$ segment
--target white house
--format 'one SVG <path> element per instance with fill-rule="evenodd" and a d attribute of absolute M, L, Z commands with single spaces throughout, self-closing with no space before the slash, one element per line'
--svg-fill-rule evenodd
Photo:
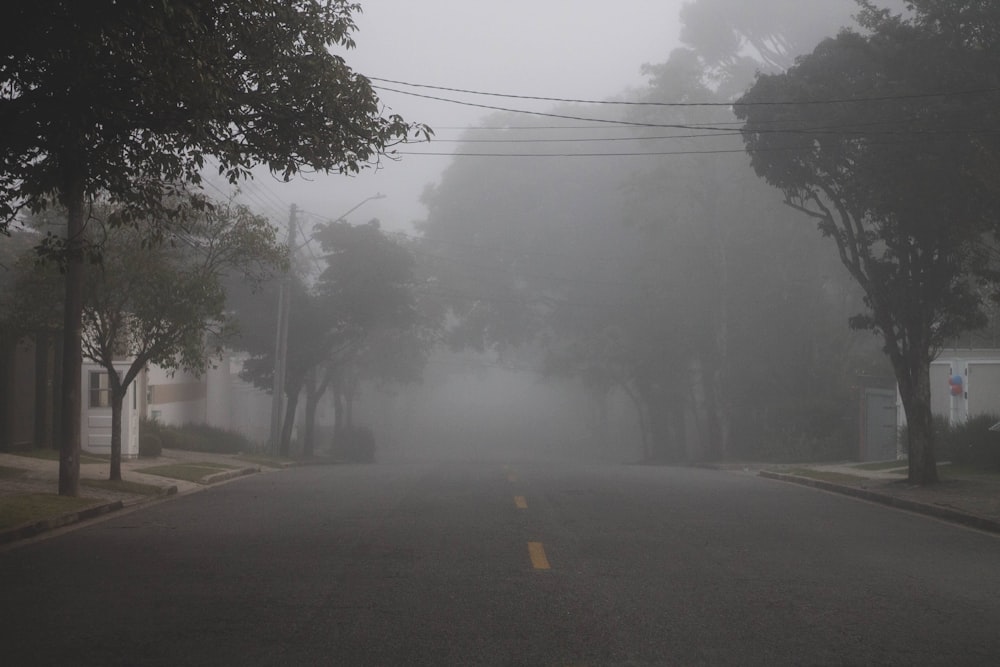
<path fill-rule="evenodd" d="M 81 446 L 83 450 L 94 454 L 111 455 L 111 425 L 112 421 L 111 394 L 108 373 L 103 367 L 91 362 L 85 361 L 82 367 L 81 408 L 82 412 L 81 429 Z M 138 458 L 139 426 L 140 409 L 137 383 L 133 382 L 128 388 L 122 407 L 122 459 Z M 124 361 L 115 364 L 120 375 L 125 374 L 130 362 Z"/>

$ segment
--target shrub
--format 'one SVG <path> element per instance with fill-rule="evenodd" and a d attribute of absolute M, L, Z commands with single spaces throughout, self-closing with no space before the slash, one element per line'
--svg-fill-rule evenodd
<path fill-rule="evenodd" d="M 236 454 L 253 451 L 254 446 L 246 437 L 237 432 L 218 428 L 203 424 L 187 424 L 179 429 L 183 442 L 178 448 L 193 451 L 216 453 Z"/>
<path fill-rule="evenodd" d="M 375 461 L 375 437 L 371 428 L 364 426 L 355 426 L 349 428 L 345 428 L 335 433 L 332 442 L 332 452 L 335 457 L 340 457 L 350 462 L 371 463 Z"/>
<path fill-rule="evenodd" d="M 162 442 L 160 437 L 154 433 L 143 433 L 140 431 L 138 454 L 140 458 L 156 458 L 160 456 L 162 452 Z"/>
<path fill-rule="evenodd" d="M 951 459 L 954 463 L 992 469 L 1000 469 L 1000 433 L 988 430 L 1000 420 L 996 414 L 981 414 L 969 418 L 966 422 L 949 427 L 946 438 L 946 450 L 950 450 Z"/>
<path fill-rule="evenodd" d="M 165 425 L 155 420 L 143 420 L 140 427 L 140 449 L 143 437 L 150 436 L 158 438 L 161 448 L 213 453 L 235 454 L 253 451 L 254 447 L 246 437 L 239 433 L 218 428 L 203 424 L 189 424 L 179 427 Z"/>

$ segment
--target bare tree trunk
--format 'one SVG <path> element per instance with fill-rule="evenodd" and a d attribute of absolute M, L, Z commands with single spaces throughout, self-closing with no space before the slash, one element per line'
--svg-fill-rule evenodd
<path fill-rule="evenodd" d="M 51 356 L 52 338 L 50 333 L 45 331 L 38 331 L 35 337 L 35 396 L 34 447 L 48 449 L 52 447 L 51 409 L 52 366 L 50 362 Z"/>
<path fill-rule="evenodd" d="M 64 200 L 68 212 L 67 223 L 65 281 L 63 360 L 63 374 L 61 390 L 60 427 L 59 431 L 60 455 L 58 493 L 65 496 L 77 496 L 79 492 L 80 457 L 81 441 L 82 325 L 84 266 L 84 185 L 82 173 L 78 172 L 68 177 Z"/>
<path fill-rule="evenodd" d="M 13 441 L 13 425 L 11 404 L 12 390 L 13 356 L 16 343 L 10 335 L 0 332 L 0 451 L 10 451 Z"/>
<path fill-rule="evenodd" d="M 298 381 L 292 385 L 287 385 L 286 393 L 287 403 L 283 422 L 280 442 L 279 455 L 285 457 L 290 456 L 290 448 L 291 438 L 299 397 L 301 393 L 302 382 Z"/>
<path fill-rule="evenodd" d="M 127 392 L 125 388 L 121 388 L 118 383 L 112 380 L 111 398 L 112 418 L 110 469 L 109 481 L 122 481 L 121 465 L 122 461 L 122 420 L 124 399 Z"/>
<path fill-rule="evenodd" d="M 60 330 L 55 333 L 53 348 L 53 367 L 49 395 L 48 399 L 51 405 L 50 442 L 50 447 L 61 450 L 61 442 L 58 436 L 57 425 L 61 423 L 61 404 L 59 399 L 63 378 L 63 341 L 64 333 Z"/>
<path fill-rule="evenodd" d="M 304 386 L 306 397 L 306 401 L 304 419 L 304 429 L 302 451 L 304 457 L 310 458 L 314 455 L 315 447 L 314 441 L 315 435 L 315 419 L 316 411 L 320 396 L 317 385 L 315 369 L 311 369 L 308 373 Z"/>
<path fill-rule="evenodd" d="M 344 405 L 342 389 L 338 381 L 333 387 L 334 426 L 334 437 L 344 431 Z"/>
<path fill-rule="evenodd" d="M 622 383 L 621 387 L 635 409 L 640 430 L 642 450 L 642 456 L 644 460 L 650 459 L 652 455 L 652 451 L 650 445 L 650 430 L 643 404 L 640 398 L 626 383 Z"/>
<path fill-rule="evenodd" d="M 917 359 L 904 359 L 907 367 L 902 374 L 897 370 L 900 395 L 906 416 L 908 443 L 908 481 L 913 484 L 928 485 L 938 482 L 937 468 L 934 452 L 933 418 L 930 406 L 929 360 L 923 362 Z"/>

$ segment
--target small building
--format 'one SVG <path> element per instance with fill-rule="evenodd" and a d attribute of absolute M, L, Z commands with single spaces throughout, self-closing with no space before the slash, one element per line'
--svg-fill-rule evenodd
<path fill-rule="evenodd" d="M 82 412 L 81 449 L 92 454 L 110 455 L 111 451 L 112 416 L 110 383 L 107 370 L 92 362 L 85 361 L 82 367 L 82 375 L 81 408 Z M 137 383 L 133 381 L 128 388 L 122 404 L 122 460 L 138 458 L 139 453 L 139 430 L 140 414 Z M 119 374 L 125 374 L 130 362 L 124 361 L 115 364 Z"/>
<path fill-rule="evenodd" d="M 931 408 L 933 414 L 946 417 L 950 424 L 959 424 L 974 416 L 984 414 L 1000 414 L 1000 349 L 945 349 L 931 365 L 930 379 L 931 383 Z"/>

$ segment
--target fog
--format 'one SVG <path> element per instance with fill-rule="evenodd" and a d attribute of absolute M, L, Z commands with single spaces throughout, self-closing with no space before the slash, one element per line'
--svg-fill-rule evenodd
<path fill-rule="evenodd" d="M 360 371 L 348 400 L 356 422 L 374 429 L 380 458 L 400 460 L 566 458 L 623 462 L 843 458 L 855 454 L 857 378 L 891 376 L 872 336 L 848 330 L 847 319 L 863 309 L 861 294 L 838 261 L 835 247 L 752 171 L 730 104 L 753 84 L 756 72 L 778 72 L 848 24 L 857 8 L 852 1 L 745 3 L 727 0 L 621 2 L 511 2 L 501 7 L 441 0 L 417 4 L 369 3 L 358 18 L 357 49 L 344 54 L 353 67 L 371 78 L 387 111 L 434 128 L 432 142 L 398 146 L 398 156 L 356 176 L 305 176 L 285 185 L 260 174 L 239 196 L 283 227 L 290 205 L 298 205 L 299 230 L 307 239 L 314 226 L 342 218 L 355 225 L 372 221 L 414 258 L 413 304 L 422 317 L 410 344 L 396 344 L 391 354 L 420 360 L 420 378 L 401 370 Z M 315 242 L 300 250 L 300 267 L 319 261 Z"/>

